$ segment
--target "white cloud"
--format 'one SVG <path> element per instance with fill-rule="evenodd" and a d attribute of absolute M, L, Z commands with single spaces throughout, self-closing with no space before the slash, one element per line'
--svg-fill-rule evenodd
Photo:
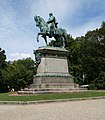
<path fill-rule="evenodd" d="M 99 16 L 95 18 L 94 18 L 90 21 L 89 21 L 84 24 L 82 24 L 79 26 L 72 27 L 71 29 L 67 29 L 70 34 L 75 38 L 77 37 L 84 36 L 87 32 L 88 31 L 95 30 L 96 28 L 100 28 L 102 21 L 104 21 L 104 17 L 100 16 Z"/>
<path fill-rule="evenodd" d="M 62 21 L 65 17 L 65 20 L 67 16 L 72 16 L 72 13 L 73 15 L 75 11 L 79 8 L 79 3 L 80 5 L 79 1 L 76 0 L 76 3 L 75 0 L 40 0 L 36 2 L 33 2 L 32 6 L 31 7 L 32 15 L 38 15 L 42 16 L 46 21 L 48 18 L 48 16 L 49 12 L 53 12 L 55 16 L 60 20 L 58 21 Z"/>
<path fill-rule="evenodd" d="M 23 59 L 30 57 L 34 60 L 34 55 L 26 53 L 12 53 L 7 56 L 8 57 L 7 60 L 8 62 L 8 60 L 12 61 L 15 60 L 21 59 L 25 58 Z"/>

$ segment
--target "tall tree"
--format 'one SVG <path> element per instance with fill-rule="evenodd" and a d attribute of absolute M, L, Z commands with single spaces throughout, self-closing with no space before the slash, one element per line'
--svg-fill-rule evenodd
<path fill-rule="evenodd" d="M 6 65 L 6 58 L 5 51 L 0 48 L 0 70 L 3 69 Z"/>
<path fill-rule="evenodd" d="M 81 59 L 80 54 L 81 56 L 80 51 L 81 53 L 80 48 L 80 42 L 79 42 L 77 41 L 81 38 L 78 38 L 78 40 L 76 38 L 76 40 L 71 37 L 73 36 L 68 36 L 68 38 L 66 48 L 69 52 L 68 61 L 69 65 L 69 69 L 70 73 L 71 74 L 75 77 L 74 78 L 75 83 L 82 84 L 82 72 Z"/>
<path fill-rule="evenodd" d="M 6 68 L 4 68 L 6 69 L 2 71 L 3 79 L 7 85 L 8 87 L 9 85 L 10 89 L 14 88 L 16 90 L 20 90 L 18 89 L 24 88 L 28 85 L 32 83 L 33 79 L 33 75 L 35 74 L 34 66 L 34 62 L 31 58 L 28 58 L 24 59 L 11 62 L 9 62 Z"/>
<path fill-rule="evenodd" d="M 84 37 L 80 37 L 78 40 L 78 38 L 74 39 L 78 42 L 79 45 L 80 43 L 80 49 L 79 51 L 81 52 L 77 52 L 81 55 L 79 55 L 80 59 L 80 63 L 82 67 L 82 71 L 85 78 L 84 79 L 82 84 L 92 84 L 92 85 L 91 89 L 94 85 L 94 88 L 98 89 L 101 87 L 97 87 L 101 85 L 96 82 L 100 79 L 102 84 L 104 84 L 103 77 L 101 81 L 102 72 L 103 74 L 105 70 L 105 22 L 103 22 L 101 26 L 101 28 L 91 31 L 88 31 Z M 103 87 L 102 88 L 103 90 Z"/>
<path fill-rule="evenodd" d="M 7 88 L 6 87 L 3 81 L 2 75 L 2 71 L 6 66 L 6 58 L 5 51 L 0 48 L 0 92 L 6 91 Z"/>

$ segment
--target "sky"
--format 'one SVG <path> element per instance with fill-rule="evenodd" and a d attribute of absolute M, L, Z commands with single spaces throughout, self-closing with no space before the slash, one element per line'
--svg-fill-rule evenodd
<path fill-rule="evenodd" d="M 39 49 L 37 48 L 41 46 L 46 46 L 44 41 L 40 36 L 39 41 L 40 39 L 39 44 L 36 40 L 37 33 L 41 30 L 37 27 L 34 20 L 34 16 L 37 15 L 41 16 L 45 21 L 47 21 L 49 16 L 48 16 L 51 11 L 56 18 L 58 22 L 58 26 L 62 28 L 66 29 L 67 33 L 71 35 L 74 38 L 85 35 L 87 31 L 93 30 L 97 28 L 100 28 L 102 21 L 105 21 L 105 0 L 0 0 L 0 47 L 4 50 L 5 50 L 7 58 L 7 61 L 11 61 L 25 58 L 30 57 L 34 60 L 33 50 Z"/>

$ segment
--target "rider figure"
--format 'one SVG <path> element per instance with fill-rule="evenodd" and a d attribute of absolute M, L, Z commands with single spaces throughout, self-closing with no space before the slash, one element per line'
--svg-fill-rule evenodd
<path fill-rule="evenodd" d="M 57 23 L 55 16 L 54 18 L 53 13 L 49 13 L 49 18 L 47 22 L 49 24 L 50 32 L 50 37 L 54 36 L 52 35 L 55 34 L 58 22 Z"/>

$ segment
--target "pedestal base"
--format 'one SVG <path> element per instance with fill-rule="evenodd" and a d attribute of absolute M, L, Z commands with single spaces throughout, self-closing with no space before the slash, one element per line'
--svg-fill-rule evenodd
<path fill-rule="evenodd" d="M 79 89 L 79 85 L 74 83 L 72 75 L 69 74 L 68 68 L 68 64 L 67 59 L 68 51 L 64 48 L 51 47 L 45 46 L 46 47 L 41 47 L 37 49 L 34 53 L 36 55 L 38 62 L 37 74 L 35 75 L 33 80 L 33 84 L 29 85 L 29 89 L 25 89 L 24 91 L 17 92 L 19 93 L 28 94 L 45 93 L 66 92 L 70 92 L 70 90 L 74 90 Z M 39 54 L 39 58 L 38 56 Z"/>
<path fill-rule="evenodd" d="M 33 84 L 30 85 L 29 88 L 36 89 L 48 89 L 52 88 L 50 89 L 58 88 L 56 89 L 60 88 L 58 89 L 63 88 L 73 89 L 74 87 L 73 77 L 72 76 L 68 74 L 69 75 L 64 75 L 60 74 L 62 75 L 58 74 L 60 75 L 57 74 L 53 75 L 55 74 L 51 75 L 53 74 L 47 75 L 48 74 L 45 74 L 41 75 L 36 75 L 33 80 Z"/>

